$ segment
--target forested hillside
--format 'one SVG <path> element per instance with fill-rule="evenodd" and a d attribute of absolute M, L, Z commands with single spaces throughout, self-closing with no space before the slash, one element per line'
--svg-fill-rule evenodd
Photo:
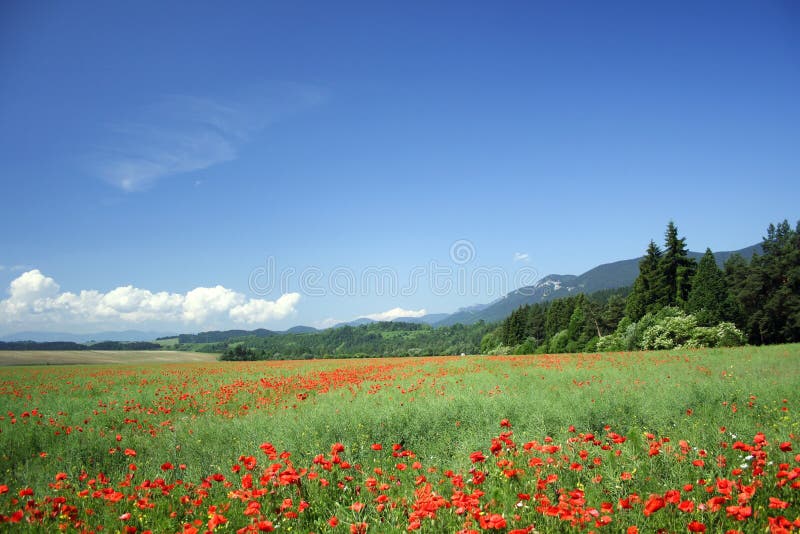
<path fill-rule="evenodd" d="M 311 333 L 287 334 L 259 338 L 255 337 L 241 338 L 230 344 L 223 357 L 230 360 L 253 359 L 278 359 L 346 357 L 409 356 L 455 354 L 473 354 L 478 352 L 484 335 L 495 326 L 482 323 L 434 328 L 429 325 L 397 322 L 379 322 L 357 326 L 344 326 Z"/>

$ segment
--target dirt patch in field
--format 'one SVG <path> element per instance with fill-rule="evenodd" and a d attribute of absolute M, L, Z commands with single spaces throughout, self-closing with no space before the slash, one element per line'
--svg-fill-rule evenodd
<path fill-rule="evenodd" d="M 23 365 L 80 365 L 103 364 L 132 364 L 155 363 L 176 363 L 209 362 L 217 361 L 218 355 L 214 354 L 176 351 L 88 351 L 0 351 L 0 366 Z"/>

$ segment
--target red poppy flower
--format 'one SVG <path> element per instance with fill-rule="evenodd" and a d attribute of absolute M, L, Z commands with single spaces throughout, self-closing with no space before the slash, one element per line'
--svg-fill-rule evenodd
<path fill-rule="evenodd" d="M 482 452 L 483 451 L 476 451 L 472 453 L 471 452 L 470 457 L 472 463 L 476 463 L 483 462 L 487 459 L 486 458 Z"/>
<path fill-rule="evenodd" d="M 644 515 L 647 517 L 659 510 L 665 506 L 665 501 L 663 497 L 659 495 L 654 494 L 649 497 L 645 504 Z"/>

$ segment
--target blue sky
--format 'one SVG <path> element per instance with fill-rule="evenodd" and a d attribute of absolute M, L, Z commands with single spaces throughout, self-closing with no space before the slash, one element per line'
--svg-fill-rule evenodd
<path fill-rule="evenodd" d="M 365 315 L 445 312 L 495 298 L 534 277 L 551 273 L 578 274 L 598 264 L 638 256 L 672 218 L 691 249 L 734 250 L 760 241 L 768 223 L 799 218 L 800 193 L 800 9 L 796 2 L 512 2 L 216 3 L 10 2 L 0 6 L 0 238 L 0 333 L 23 330 L 89 331 L 129 328 L 190 332 L 208 328 L 318 326 Z M 482 269 L 496 274 L 494 286 L 457 287 Z"/>

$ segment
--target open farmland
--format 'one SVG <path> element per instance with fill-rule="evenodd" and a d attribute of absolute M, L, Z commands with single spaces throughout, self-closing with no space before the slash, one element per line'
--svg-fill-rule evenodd
<path fill-rule="evenodd" d="M 800 529 L 800 345 L 770 347 L 629 353 L 258 362 L 0 368 L 0 529 L 40 531 L 173 532 L 395 532 L 586 532 L 788 532 Z"/>
<path fill-rule="evenodd" d="M 90 350 L 86 351 L 0 351 L 0 366 L 19 365 L 60 365 L 139 364 L 210 362 L 214 361 L 219 357 L 215 354 L 175 351 L 147 351 Z"/>

